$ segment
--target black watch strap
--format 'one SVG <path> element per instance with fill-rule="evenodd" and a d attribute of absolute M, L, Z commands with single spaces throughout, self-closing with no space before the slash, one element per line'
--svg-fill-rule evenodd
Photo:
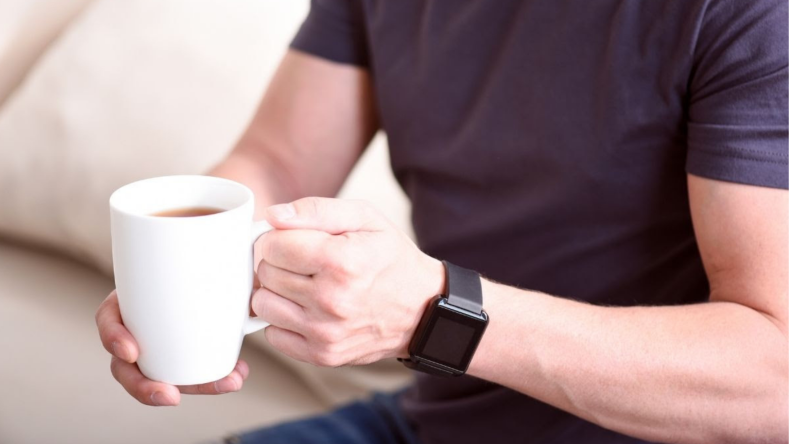
<path fill-rule="evenodd" d="M 459 376 L 462 374 L 454 373 L 452 372 L 437 366 L 433 366 L 426 362 L 416 361 L 406 358 L 398 358 L 397 360 L 405 365 L 405 367 L 410 369 L 437 376 L 448 377 Z"/>
<path fill-rule="evenodd" d="M 441 299 L 434 300 L 435 307 L 440 306 L 442 300 L 455 309 L 469 312 L 471 316 L 476 316 L 487 325 L 487 316 L 482 309 L 482 294 L 480 277 L 476 272 L 457 266 L 446 261 L 442 261 L 445 269 L 446 278 L 445 282 L 446 290 Z M 469 362 L 466 362 L 462 369 L 449 367 L 445 364 L 434 363 L 429 359 L 421 359 L 412 349 L 415 341 L 419 341 L 421 335 L 420 331 L 429 321 L 431 315 L 426 312 L 409 347 L 410 358 L 397 358 L 408 368 L 439 376 L 462 376 Z M 481 332 L 473 345 L 474 350 L 481 336 Z"/>
<path fill-rule="evenodd" d="M 476 272 L 457 266 L 446 261 L 442 261 L 446 271 L 446 290 L 447 300 L 449 304 L 477 314 L 482 312 L 482 302 L 481 280 Z"/>

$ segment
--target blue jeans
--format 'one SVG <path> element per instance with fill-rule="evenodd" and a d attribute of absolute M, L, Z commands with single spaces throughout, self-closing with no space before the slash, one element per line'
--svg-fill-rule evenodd
<path fill-rule="evenodd" d="M 400 411 L 397 401 L 399 394 L 382 394 L 378 393 L 368 400 L 351 403 L 326 414 L 226 437 L 223 443 L 230 444 L 378 444 L 418 444 L 414 431 L 408 424 Z"/>

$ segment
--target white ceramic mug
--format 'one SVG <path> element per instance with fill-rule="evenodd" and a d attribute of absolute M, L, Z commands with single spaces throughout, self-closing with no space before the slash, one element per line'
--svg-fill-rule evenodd
<path fill-rule="evenodd" d="M 113 258 L 116 286 L 123 322 L 139 344 L 138 365 L 143 374 L 151 379 L 177 385 L 197 384 L 218 380 L 232 372 L 238 358 L 243 336 L 269 325 L 261 320 L 250 316 L 249 306 L 253 283 L 253 245 L 256 239 L 272 228 L 267 222 L 253 222 L 254 196 L 248 188 L 230 180 L 205 176 L 166 176 L 134 182 L 115 191 L 110 200 Z M 159 212 L 190 207 L 210 207 L 225 210 L 215 214 L 192 217 L 160 217 L 151 215 Z"/>

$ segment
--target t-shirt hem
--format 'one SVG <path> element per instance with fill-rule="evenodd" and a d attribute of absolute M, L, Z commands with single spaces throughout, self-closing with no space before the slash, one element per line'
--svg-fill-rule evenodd
<path fill-rule="evenodd" d="M 751 185 L 782 189 L 789 189 L 789 159 L 782 157 L 765 158 L 761 156 L 757 157 L 747 152 L 733 152 L 721 153 L 697 148 L 688 152 L 686 167 L 687 173 L 711 179 Z"/>

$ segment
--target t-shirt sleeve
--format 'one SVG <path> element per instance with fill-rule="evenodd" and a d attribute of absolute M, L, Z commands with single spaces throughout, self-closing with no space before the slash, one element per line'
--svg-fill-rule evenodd
<path fill-rule="evenodd" d="M 310 11 L 291 44 L 291 48 L 298 50 L 339 63 L 368 67 L 369 57 L 364 13 L 360 0 L 311 0 L 311 6 Z"/>
<path fill-rule="evenodd" d="M 693 71 L 689 84 L 688 147 L 686 168 L 688 173 L 713 179 L 784 189 L 789 188 L 789 145 L 787 83 L 787 0 L 760 0 L 756 1 L 722 0 L 709 2 L 696 41 Z"/>

